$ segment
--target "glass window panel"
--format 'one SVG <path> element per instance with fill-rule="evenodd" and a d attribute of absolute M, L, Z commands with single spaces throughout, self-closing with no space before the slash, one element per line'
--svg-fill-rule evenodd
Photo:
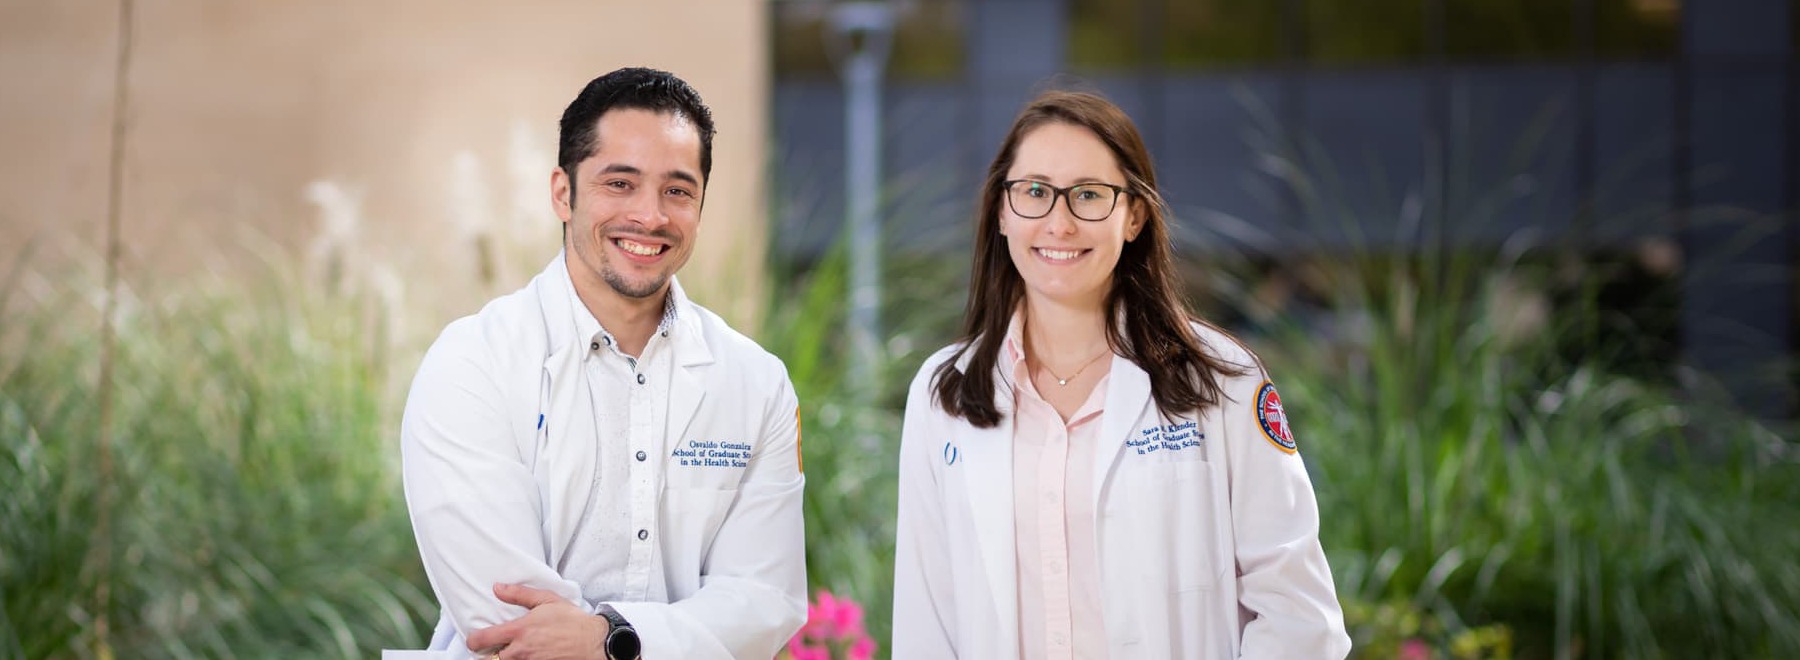
<path fill-rule="evenodd" d="M 1149 6 L 1147 0 L 1068 0 L 1069 65 L 1072 69 L 1085 72 L 1100 71 L 1121 71 L 1134 69 L 1144 64 L 1147 39 L 1153 38 L 1143 30 L 1144 12 Z"/>
<path fill-rule="evenodd" d="M 961 76 L 965 65 L 966 53 L 964 43 L 966 33 L 963 23 L 967 11 L 960 0 L 913 0 L 897 4 L 900 10 L 888 75 L 905 80 L 952 79 Z"/>
<path fill-rule="evenodd" d="M 1575 13 L 1581 3 L 1569 0 L 1444 0 L 1446 32 L 1445 51 L 1448 59 L 1466 61 L 1570 59 L 1578 54 L 1578 41 L 1574 32 Z"/>
<path fill-rule="evenodd" d="M 1332 65 L 1411 63 L 1425 59 L 1426 42 L 1424 30 L 1426 13 L 1424 0 L 1361 0 L 1353 2 L 1338 0 L 1306 0 L 1305 5 L 1306 56 L 1311 62 Z"/>
<path fill-rule="evenodd" d="M 825 16 L 829 4 L 821 2 L 772 2 L 771 7 L 771 21 L 774 75 L 778 78 L 801 78 L 830 76 L 835 75 L 824 45 Z"/>
<path fill-rule="evenodd" d="M 1600 57 L 1608 59 L 1640 60 L 1645 59 L 1672 59 L 1677 55 L 1680 43 L 1680 31 L 1682 0 L 1594 0 L 1597 5 L 1596 48 Z"/>
<path fill-rule="evenodd" d="M 950 79 L 961 75 L 966 57 L 963 26 L 964 0 L 910 0 L 894 3 L 896 24 L 886 72 L 890 78 L 903 80 Z M 818 0 L 787 0 L 772 3 L 773 59 L 774 72 L 777 78 L 831 77 L 837 74 L 825 43 L 832 3 Z"/>
<path fill-rule="evenodd" d="M 1192 69 L 1278 63 L 1285 59 L 1286 44 L 1284 7 L 1288 2 L 1273 0 L 1163 0 L 1164 64 L 1173 69 Z"/>

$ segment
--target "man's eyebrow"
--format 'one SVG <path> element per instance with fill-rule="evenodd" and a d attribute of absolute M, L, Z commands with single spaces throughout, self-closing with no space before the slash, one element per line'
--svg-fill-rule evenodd
<path fill-rule="evenodd" d="M 645 173 L 639 168 L 628 164 L 610 164 L 597 171 L 598 175 L 613 174 L 626 174 L 636 176 L 641 176 Z M 697 186 L 701 185 L 698 177 L 688 171 L 679 169 L 670 171 L 667 175 L 669 178 L 682 181 Z"/>
<path fill-rule="evenodd" d="M 623 164 L 610 164 L 599 170 L 597 174 L 619 174 L 642 175 L 642 170 L 634 166 Z"/>

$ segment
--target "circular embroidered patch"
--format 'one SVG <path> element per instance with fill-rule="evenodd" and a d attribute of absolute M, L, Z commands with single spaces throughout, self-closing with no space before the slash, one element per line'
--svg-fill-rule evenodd
<path fill-rule="evenodd" d="M 1256 399 L 1256 412 L 1258 420 L 1266 438 L 1277 448 L 1286 453 L 1292 454 L 1297 452 L 1297 445 L 1280 397 L 1271 381 L 1264 381 L 1258 391 Z"/>

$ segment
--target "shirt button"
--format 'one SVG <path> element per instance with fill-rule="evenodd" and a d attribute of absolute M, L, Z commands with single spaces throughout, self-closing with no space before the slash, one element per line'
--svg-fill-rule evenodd
<path fill-rule="evenodd" d="M 603 340 L 608 346 L 612 346 L 612 339 L 609 335 L 607 336 L 603 336 Z"/>
<path fill-rule="evenodd" d="M 645 384 L 646 378 L 644 374 L 637 374 L 637 383 L 641 385 Z"/>
<path fill-rule="evenodd" d="M 668 337 L 668 330 L 664 330 L 660 332 L 660 335 L 665 338 Z"/>
<path fill-rule="evenodd" d="M 600 349 L 600 342 L 592 342 L 590 346 L 590 350 L 596 350 L 596 351 Z"/>
<path fill-rule="evenodd" d="M 642 462 L 647 460 L 647 456 L 646 452 L 642 451 L 638 451 L 635 456 L 638 461 Z"/>
<path fill-rule="evenodd" d="M 640 529 L 637 534 L 637 538 L 641 541 L 647 540 L 649 533 L 647 529 Z"/>

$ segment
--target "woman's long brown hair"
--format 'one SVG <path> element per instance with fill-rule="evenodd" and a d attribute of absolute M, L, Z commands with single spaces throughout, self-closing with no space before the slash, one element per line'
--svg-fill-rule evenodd
<path fill-rule="evenodd" d="M 1034 129 L 1052 122 L 1088 128 L 1108 147 L 1127 179 L 1127 201 L 1145 216 L 1144 226 L 1135 240 L 1125 243 L 1106 298 L 1107 339 L 1112 350 L 1148 372 L 1154 399 L 1165 418 L 1219 404 L 1223 396 L 1220 378 L 1244 374 L 1246 369 L 1205 352 L 1191 326 L 1175 275 L 1164 202 L 1157 191 L 1153 162 L 1135 125 L 1120 108 L 1095 93 L 1052 91 L 1036 97 L 1018 115 L 990 166 L 980 199 L 971 281 L 959 349 L 935 370 L 933 389 L 943 410 L 983 429 L 995 426 L 1003 419 L 995 404 L 995 373 L 998 356 L 1011 316 L 1024 295 L 1024 285 L 998 226 L 1005 195 L 1000 184 L 1012 166 L 1022 139 Z"/>

